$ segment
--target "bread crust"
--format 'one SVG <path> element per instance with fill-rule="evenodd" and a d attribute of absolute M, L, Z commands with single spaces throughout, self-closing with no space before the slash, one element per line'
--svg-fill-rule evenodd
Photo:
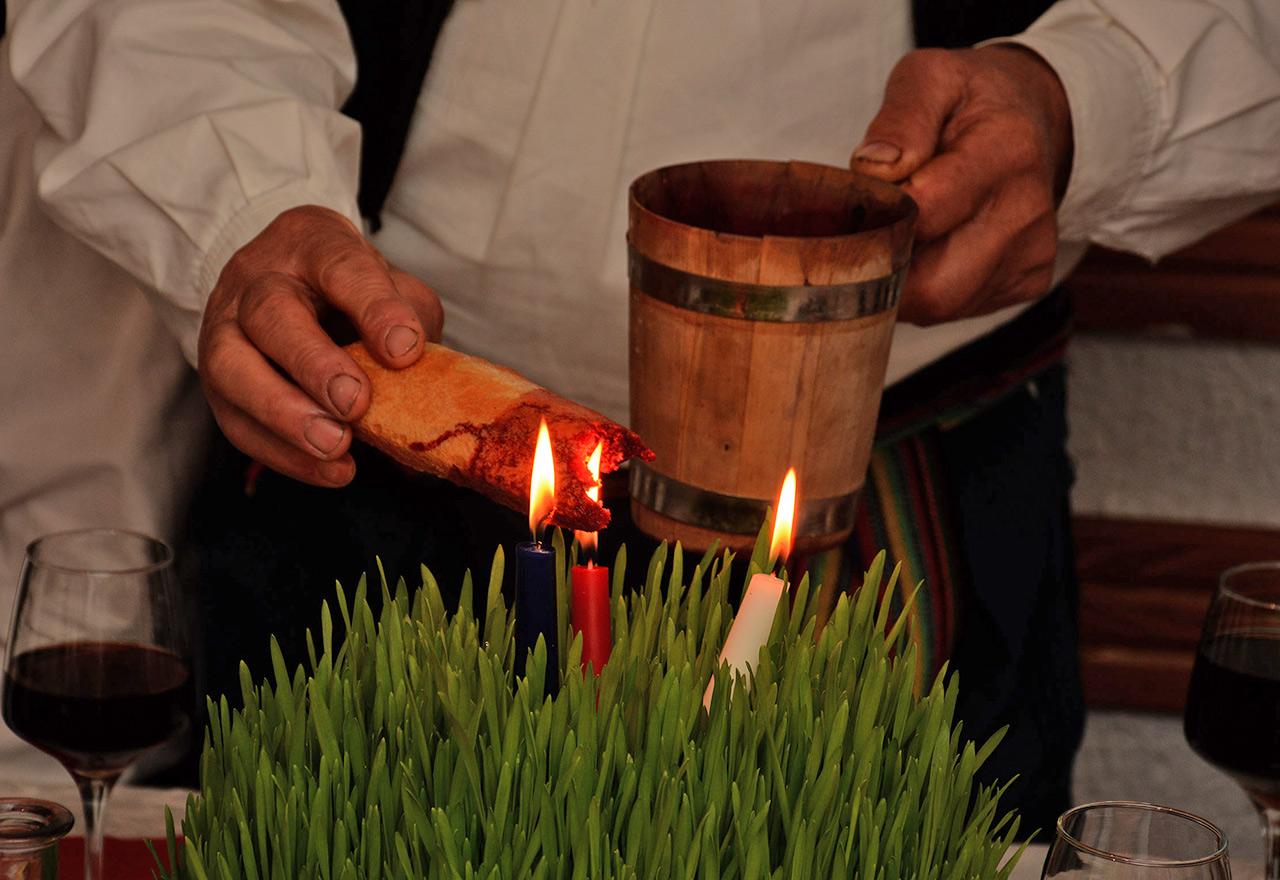
<path fill-rule="evenodd" d="M 527 513 L 532 462 L 540 419 L 547 419 L 556 465 L 556 503 L 548 524 L 585 531 L 597 531 L 609 524 L 609 512 L 585 492 L 594 483 L 586 464 L 598 441 L 602 446 L 601 474 L 612 472 L 631 457 L 651 460 L 654 456 L 637 435 L 594 411 L 545 390 L 509 369 L 430 343 L 416 364 L 401 370 L 386 369 L 358 342 L 345 348 L 372 381 L 369 411 L 353 425 L 356 436 L 408 467 L 463 485 L 515 510 Z"/>

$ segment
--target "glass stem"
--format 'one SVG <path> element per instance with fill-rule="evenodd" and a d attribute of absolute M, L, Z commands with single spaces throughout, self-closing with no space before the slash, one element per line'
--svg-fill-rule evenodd
<path fill-rule="evenodd" d="M 1263 824 L 1263 836 L 1266 865 L 1264 876 L 1266 880 L 1280 880 L 1280 810 L 1272 807 L 1257 803 Z"/>
<path fill-rule="evenodd" d="M 84 816 L 84 880 L 103 880 L 104 819 L 107 797 L 119 776 L 99 777 L 76 776 L 76 781 L 82 800 Z"/>

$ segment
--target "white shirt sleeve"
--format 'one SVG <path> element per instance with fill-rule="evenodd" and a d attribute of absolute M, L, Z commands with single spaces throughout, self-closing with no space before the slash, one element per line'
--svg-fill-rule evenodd
<path fill-rule="evenodd" d="M 39 197 L 56 222 L 127 270 L 159 298 L 162 313 L 192 364 L 205 301 L 227 259 L 283 210 L 302 204 L 328 205 L 360 223 L 355 198 L 358 179 L 359 127 L 337 111 L 354 81 L 355 63 L 345 24 L 334 0 L 194 0 L 160 3 L 143 0 L 30 0 L 11 11 L 10 64 L 13 75 L 45 122 L 34 149 Z"/>
<path fill-rule="evenodd" d="M 1071 180 L 1059 212 L 1061 238 L 1068 243 L 1090 241 L 1154 260 L 1280 198 L 1280 2 L 1276 0 L 1061 0 L 1026 32 L 1012 40 L 1039 53 L 1059 73 L 1072 109 L 1075 152 Z"/>

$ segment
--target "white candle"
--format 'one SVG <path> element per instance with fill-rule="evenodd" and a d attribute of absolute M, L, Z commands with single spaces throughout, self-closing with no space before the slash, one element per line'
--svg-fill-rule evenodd
<path fill-rule="evenodd" d="M 758 659 L 760 650 L 767 641 L 780 600 L 785 590 L 784 581 L 770 574 L 755 574 L 750 581 L 719 658 L 720 663 L 728 663 L 730 670 L 744 674 L 750 672 Z M 714 677 L 709 683 L 704 695 L 704 705 L 709 711 L 715 683 Z"/>

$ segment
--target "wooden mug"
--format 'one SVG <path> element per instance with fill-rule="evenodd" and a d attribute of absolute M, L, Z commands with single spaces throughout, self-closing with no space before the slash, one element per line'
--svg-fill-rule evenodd
<path fill-rule="evenodd" d="M 631 424 L 657 455 L 653 463 L 633 463 L 630 481 L 635 522 L 650 535 L 702 550 L 715 541 L 741 550 L 751 546 L 790 466 L 796 466 L 800 481 L 796 544 L 805 553 L 837 545 L 852 532 L 857 499 L 868 465 L 901 285 L 910 255 L 917 206 L 899 188 L 849 170 L 804 162 L 725 160 L 669 166 L 635 179 L 629 198 L 630 346 Z"/>

